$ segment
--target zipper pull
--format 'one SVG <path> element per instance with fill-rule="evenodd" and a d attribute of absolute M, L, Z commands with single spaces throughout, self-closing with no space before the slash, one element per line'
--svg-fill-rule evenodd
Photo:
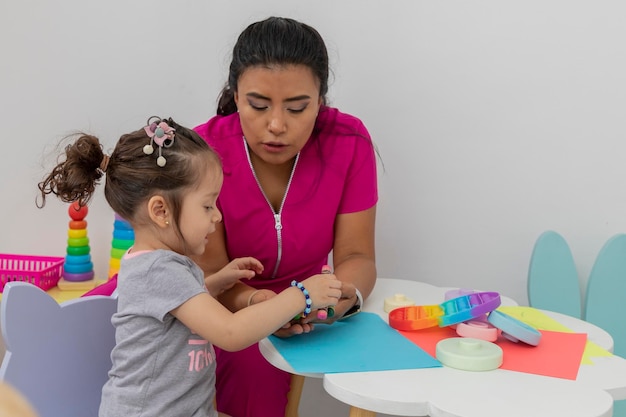
<path fill-rule="evenodd" d="M 282 230 L 281 217 L 281 215 L 279 214 L 274 214 L 275 222 L 275 229 L 278 231 Z"/>

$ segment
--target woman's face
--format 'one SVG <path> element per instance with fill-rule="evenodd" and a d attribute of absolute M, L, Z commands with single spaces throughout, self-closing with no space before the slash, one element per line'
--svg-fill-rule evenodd
<path fill-rule="evenodd" d="M 290 162 L 304 146 L 311 135 L 321 103 L 319 92 L 319 82 L 308 67 L 301 65 L 286 65 L 288 66 L 255 67 L 245 70 L 239 78 L 235 98 L 244 135 L 252 152 L 267 163 L 279 165 Z"/>

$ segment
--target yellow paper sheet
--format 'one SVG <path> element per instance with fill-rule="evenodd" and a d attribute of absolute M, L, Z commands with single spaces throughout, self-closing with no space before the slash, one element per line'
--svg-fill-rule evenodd
<path fill-rule="evenodd" d="M 498 310 L 515 318 L 539 330 L 546 330 L 553 331 L 575 333 L 573 331 L 556 320 L 535 308 L 523 306 L 501 306 Z M 593 365 L 592 357 L 611 356 L 612 354 L 595 343 L 587 340 L 583 354 L 581 364 Z"/>

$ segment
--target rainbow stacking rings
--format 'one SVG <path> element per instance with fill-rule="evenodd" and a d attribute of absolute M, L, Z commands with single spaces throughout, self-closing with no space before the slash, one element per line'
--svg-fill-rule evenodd
<path fill-rule="evenodd" d="M 84 220 L 88 213 L 88 206 L 82 206 L 77 202 L 73 202 L 68 209 L 68 213 L 71 219 L 69 224 L 66 255 L 63 267 L 63 277 L 66 281 L 79 282 L 90 280 L 94 278 L 94 266 L 91 260 L 89 241 L 87 234 L 87 222 Z"/>

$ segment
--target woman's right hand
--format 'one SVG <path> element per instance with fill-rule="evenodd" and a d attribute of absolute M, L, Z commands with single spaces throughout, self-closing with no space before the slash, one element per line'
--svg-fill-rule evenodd
<path fill-rule="evenodd" d="M 314 327 L 313 323 L 303 323 L 302 319 L 298 318 L 287 323 L 273 334 L 278 337 L 285 338 L 305 333 L 312 331 Z M 268 289 L 260 289 L 252 291 L 248 297 L 249 301 L 248 305 L 256 304 L 268 300 L 276 295 L 276 293 Z"/>

